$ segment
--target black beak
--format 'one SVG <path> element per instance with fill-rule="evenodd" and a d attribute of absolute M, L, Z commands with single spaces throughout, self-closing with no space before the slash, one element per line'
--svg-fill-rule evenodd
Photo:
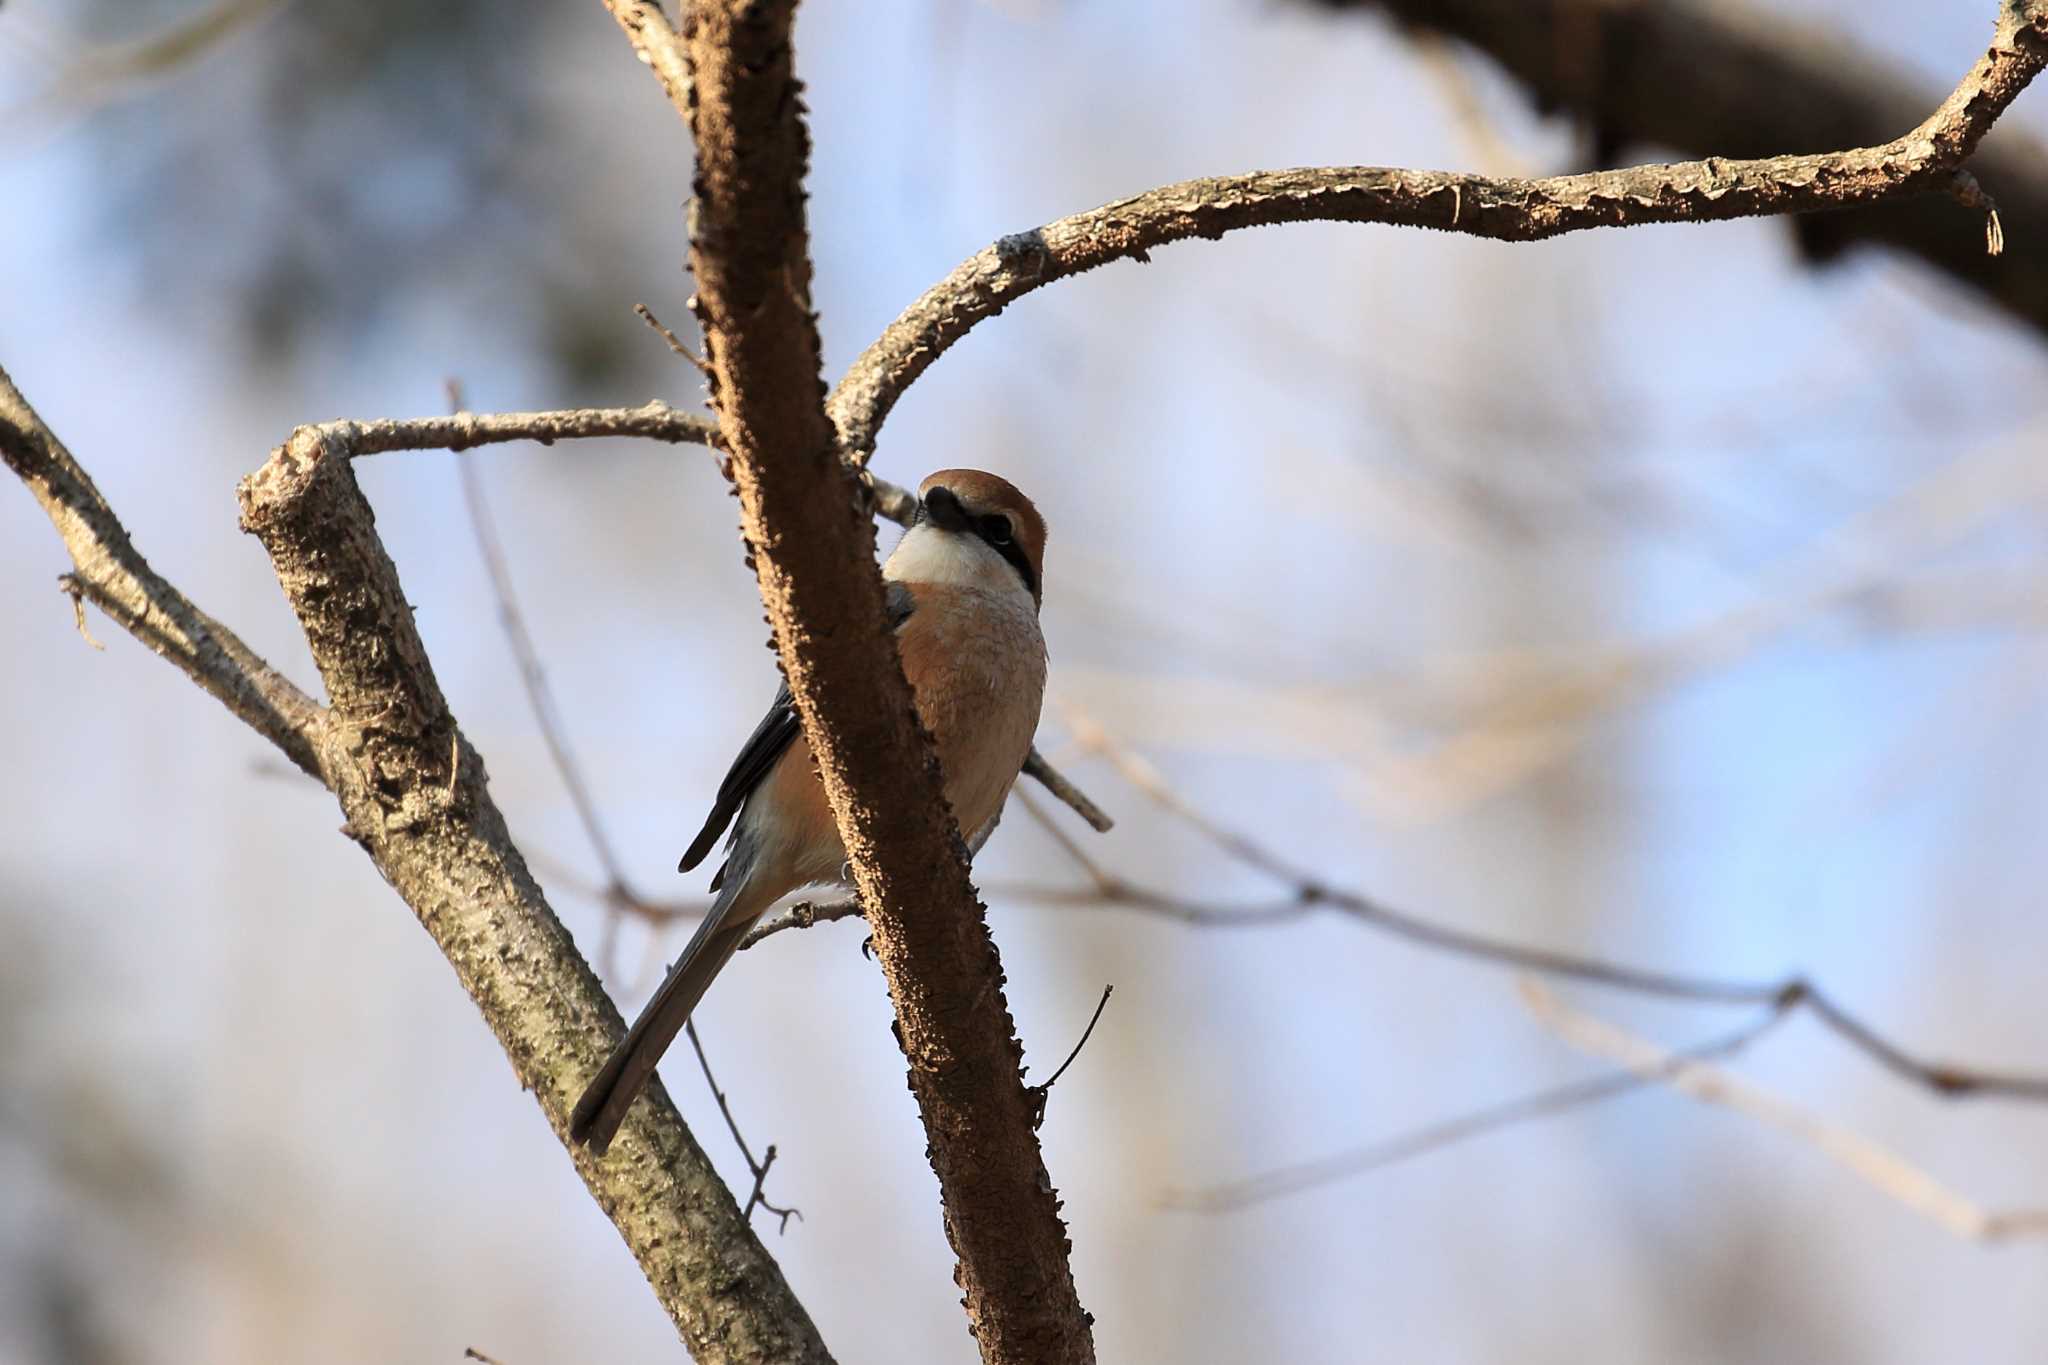
<path fill-rule="evenodd" d="M 951 532 L 967 531 L 971 526 L 971 518 L 952 491 L 942 485 L 931 489 L 924 497 L 922 507 L 925 518 L 943 530 Z"/>

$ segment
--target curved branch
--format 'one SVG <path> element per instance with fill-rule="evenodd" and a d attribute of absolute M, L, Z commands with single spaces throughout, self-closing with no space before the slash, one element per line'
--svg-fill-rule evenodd
<path fill-rule="evenodd" d="M 860 459 L 872 450 L 880 426 L 907 387 L 972 327 L 1038 287 L 1122 259 L 1143 260 L 1157 246 L 1254 227 L 1316 220 L 1434 228 L 1503 241 L 1531 241 L 1602 226 L 1705 221 L 1840 209 L 1953 189 L 1955 174 L 1999 116 L 2048 60 L 2048 0 L 2011 0 L 2003 6 L 1994 43 L 1940 107 L 1911 132 L 1889 143 L 1826 154 L 1733 160 L 1719 158 L 1530 180 L 1369 167 L 1299 169 L 1188 181 L 1154 190 L 1001 239 L 968 260 L 909 307 L 850 367 L 827 404 L 844 451 Z"/>
<path fill-rule="evenodd" d="M 90 601 L 154 652 L 168 660 L 309 774 L 320 776 L 314 748 L 323 718 L 319 705 L 149 567 L 84 469 L 35 412 L 4 370 L 0 370 L 0 458 L 23 480 L 52 521 L 76 569 L 62 581 L 73 597 Z"/>
<path fill-rule="evenodd" d="M 997 952 L 970 880 L 966 857 L 885 616 L 868 492 L 841 456 L 824 408 L 803 203 L 808 145 L 790 47 L 794 0 L 698 0 L 684 25 L 694 91 L 688 110 L 699 157 L 690 218 L 697 313 L 742 508 L 743 524 L 783 667 L 861 895 L 897 1017 L 898 1034 L 926 1133 L 970 1326 L 985 1361 L 1078 1365 L 1095 1359 L 1088 1321 L 1074 1287 L 1060 1205 L 1040 1155 Z"/>

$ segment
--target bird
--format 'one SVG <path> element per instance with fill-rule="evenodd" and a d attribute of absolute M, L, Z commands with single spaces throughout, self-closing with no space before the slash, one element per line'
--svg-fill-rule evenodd
<path fill-rule="evenodd" d="M 936 742 L 946 794 L 960 829 L 970 836 L 988 832 L 1029 753 L 1040 716 L 1048 658 L 1039 620 L 1047 527 L 1035 505 L 1009 481 L 985 471 L 947 468 L 923 480 L 913 521 L 883 565 L 888 617 L 921 720 Z M 710 883 L 716 899 L 677 961 L 576 1105 L 569 1124 L 572 1139 L 602 1157 L 662 1056 L 749 930 L 775 901 L 805 886 L 847 881 L 846 856 L 786 681 L 722 781 L 704 825 L 679 862 L 679 872 L 694 869 L 726 834 L 726 859 Z"/>

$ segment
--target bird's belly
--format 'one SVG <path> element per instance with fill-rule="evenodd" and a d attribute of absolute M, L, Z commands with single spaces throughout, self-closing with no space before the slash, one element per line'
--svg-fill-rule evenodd
<path fill-rule="evenodd" d="M 1035 611 L 962 595 L 942 601 L 920 600 L 918 612 L 897 637 L 922 723 L 935 735 L 949 802 L 964 837 L 970 837 L 997 814 L 1028 753 L 1038 724 L 1046 676 L 1046 659 Z M 758 874 L 781 895 L 805 885 L 840 880 L 845 856 L 807 740 L 799 735 L 741 813 L 741 827 L 755 844 Z"/>
<path fill-rule="evenodd" d="M 1046 676 L 1045 650 L 1034 612 L 979 603 L 951 615 L 928 634 L 906 631 L 901 639 L 906 670 L 913 680 L 920 718 L 936 738 L 947 794 L 963 836 L 970 836 L 998 812 L 1030 749 L 1039 719 Z"/>

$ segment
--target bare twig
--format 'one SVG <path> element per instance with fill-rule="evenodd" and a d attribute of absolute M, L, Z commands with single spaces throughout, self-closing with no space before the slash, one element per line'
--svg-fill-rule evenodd
<path fill-rule="evenodd" d="M 482 414 L 461 412 L 416 419 L 340 420 L 300 428 L 293 437 L 335 442 L 355 457 L 395 451 L 444 449 L 458 451 L 489 444 L 529 440 L 547 446 L 560 440 L 628 437 L 717 447 L 720 439 L 716 423 L 655 400 L 635 408 L 600 408 Z"/>
<path fill-rule="evenodd" d="M 1422 1157 L 1474 1138 L 1584 1108 L 1643 1089 L 1669 1077 L 1687 1062 L 1731 1056 L 1743 1050 L 1786 1017 L 1786 1010 L 1772 1007 L 1737 1031 L 1675 1052 L 1668 1063 L 1648 1074 L 1633 1070 L 1606 1073 L 1540 1091 L 1400 1134 L 1395 1137 L 1328 1157 L 1285 1166 L 1250 1177 L 1194 1190 L 1168 1190 L 1161 1195 L 1162 1206 L 1204 1213 L 1232 1212 Z"/>
<path fill-rule="evenodd" d="M 1943 1096 L 1981 1096 L 2048 1102 L 2048 1076 L 1994 1072 L 1923 1060 L 1902 1048 L 1843 1007 L 1803 974 L 1772 981 L 1743 981 L 1642 969 L 1584 956 L 1506 942 L 1436 924 L 1304 873 L 1241 833 L 1222 826 L 1181 797 L 1147 761 L 1113 739 L 1079 709 L 1067 708 L 1066 719 L 1080 746 L 1104 756 L 1143 795 L 1187 823 L 1231 857 L 1282 883 L 1288 891 L 1280 901 L 1229 904 L 1207 901 L 1141 886 L 1105 869 L 1020 788 L 1014 793 L 1084 875 L 1087 886 L 991 885 L 988 891 L 1008 899 L 1074 907 L 1105 905 L 1205 928 L 1266 928 L 1328 909 L 1432 950 L 1610 988 L 1713 1005 L 1759 1005 L 1786 1010 L 1803 1008 L 1849 1045 L 1902 1078 Z M 746 939 L 748 946 L 778 932 L 859 915 L 857 903 L 802 905 L 762 921 Z"/>
<path fill-rule="evenodd" d="M 998 239 L 916 300 L 854 363 L 834 391 L 828 406 L 843 449 L 856 458 L 872 450 L 881 425 L 908 385 L 973 327 L 1032 290 L 1120 259 L 1146 260 L 1151 250 L 1179 241 L 1260 226 L 1316 220 L 1427 227 L 1505 241 L 1530 241 L 1597 227 L 1816 212 L 1950 190 L 1953 174 L 2048 58 L 2048 0 L 2005 0 L 1991 46 L 1944 102 L 1915 128 L 1893 141 L 1826 154 L 1704 160 L 1531 180 L 1505 179 L 1378 167 L 1309 168 L 1186 181 Z"/>
<path fill-rule="evenodd" d="M 1080 892 L 1037 886 L 1001 887 L 1001 895 L 1043 903 L 1092 904 L 1102 899 L 1101 887 L 1114 885 L 1119 892 L 1130 891 L 1101 870 L 1085 852 L 1021 786 L 1012 788 L 1011 795 L 1021 803 L 1033 819 L 1044 827 L 1073 859 L 1092 874 L 1096 889 Z M 742 940 L 739 946 L 742 951 L 777 933 L 863 916 L 863 908 L 857 898 L 848 897 L 830 900 L 797 902 L 781 912 L 763 918 Z"/>
<path fill-rule="evenodd" d="M 675 333 L 659 320 L 644 303 L 635 303 L 634 310 L 644 323 L 662 337 L 673 353 L 685 360 L 702 373 L 709 375 L 710 368 L 707 362 L 688 348 Z"/>
<path fill-rule="evenodd" d="M 796 903 L 774 915 L 764 917 L 741 941 L 740 950 L 752 947 L 763 939 L 783 930 L 808 928 L 817 924 L 862 917 L 864 912 L 858 899 L 847 897 L 824 902 L 805 901 Z"/>
<path fill-rule="evenodd" d="M 685 1030 L 705 1079 L 731 1135 L 747 1164 L 753 1184 L 743 1210 L 743 1216 L 749 1218 L 756 1207 L 762 1208 L 779 1218 L 778 1233 L 786 1233 L 787 1223 L 793 1217 L 801 1221 L 802 1213 L 794 1207 L 777 1206 L 766 1198 L 764 1188 L 766 1178 L 779 1152 L 774 1143 L 767 1146 L 763 1158 L 757 1160 L 741 1132 L 729 1106 L 727 1097 L 716 1081 L 700 1038 L 692 1021 L 685 1021 Z"/>
<path fill-rule="evenodd" d="M 526 623 L 480 477 L 469 460 L 458 454 L 458 470 L 474 534 L 492 586 L 501 626 L 517 663 L 524 692 L 558 776 L 569 795 L 606 879 L 597 896 L 607 913 L 601 957 L 610 968 L 619 918 L 629 915 L 658 923 L 673 916 L 640 896 L 630 885 L 568 738 L 536 645 Z M 692 1023 L 685 1026 L 708 1086 L 731 1135 L 748 1166 L 754 1185 L 742 1212 L 745 1218 L 758 1206 L 779 1217 L 783 1232 L 791 1216 L 802 1217 L 795 1209 L 775 1205 L 766 1198 L 763 1186 L 777 1149 L 771 1143 L 765 1160 L 757 1161 L 739 1127 Z M 459 407 L 459 396 L 451 386 L 451 395 Z"/>
<path fill-rule="evenodd" d="M 1033 1127 L 1042 1126 L 1049 1097 L 1053 1088 L 1085 1047 L 1113 992 L 1113 984 L 1106 986 L 1079 1039 L 1065 1059 L 1045 1082 L 1027 1087 L 1027 1092 L 1033 1099 Z"/>
<path fill-rule="evenodd" d="M 1772 981 L 1746 981 L 1637 968 L 1594 958 L 1506 942 L 1440 925 L 1323 881 L 1299 870 L 1238 831 L 1226 829 L 1188 804 L 1149 763 L 1114 740 L 1082 712 L 1069 707 L 1065 717 L 1079 745 L 1102 756 L 1149 799 L 1187 822 L 1229 856 L 1287 886 L 1289 899 L 1266 907 L 1219 907 L 1133 886 L 1082 862 L 1095 884 L 1090 898 L 1196 923 L 1214 925 L 1261 925 L 1321 907 L 1433 950 L 1555 977 L 1644 994 L 1718 1005 L 1769 1005 L 1784 1009 L 1803 1008 L 1843 1040 L 1896 1075 L 1943 1096 L 1979 1096 L 2048 1102 L 2048 1076 L 1967 1069 L 1917 1058 L 1840 1005 L 1805 974 Z"/>
<path fill-rule="evenodd" d="M 1536 982 L 1526 980 L 1521 987 L 1524 1003 L 1544 1026 L 1580 1050 L 1621 1062 L 1639 1076 L 1665 1084 L 1703 1102 L 1735 1110 L 1802 1141 L 1892 1199 L 1961 1237 L 1989 1241 L 2048 1236 L 2048 1209 L 1993 1212 L 1965 1199 L 1898 1155 L 1855 1132 L 1820 1117 L 1700 1059 L 1681 1056 L 1571 1007 Z"/>
<path fill-rule="evenodd" d="M 458 474 L 474 536 L 489 578 L 501 629 L 517 663 L 522 687 L 553 764 L 607 880 L 602 899 L 613 905 L 632 900 L 618 856 L 598 815 L 595 802 L 580 767 L 570 749 L 565 730 L 511 578 L 510 569 L 477 471 L 468 459 L 457 456 Z"/>
<path fill-rule="evenodd" d="M 1098 832 L 1107 833 L 1114 827 L 1113 819 L 1052 766 L 1035 746 L 1029 753 L 1022 772 L 1036 779 L 1054 796 L 1070 807 Z"/>

